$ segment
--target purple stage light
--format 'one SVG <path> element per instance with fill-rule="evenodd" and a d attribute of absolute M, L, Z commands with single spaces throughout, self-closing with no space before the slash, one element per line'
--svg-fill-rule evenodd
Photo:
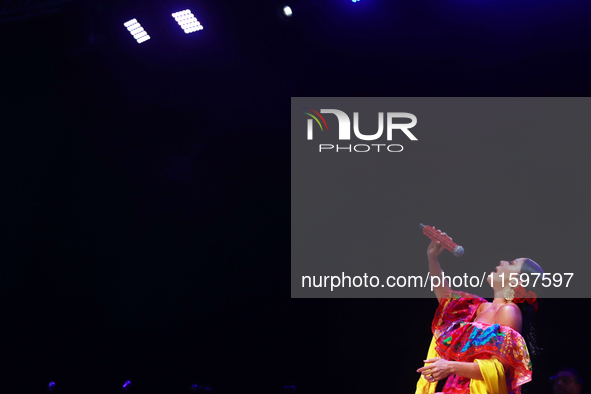
<path fill-rule="evenodd" d="M 128 21 L 124 23 L 124 25 L 132 35 L 137 42 L 141 44 L 142 42 L 146 41 L 151 38 L 150 37 L 144 29 L 135 18 L 133 19 Z"/>
<path fill-rule="evenodd" d="M 123 384 L 122 389 L 123 391 L 127 391 L 130 387 L 131 386 L 131 382 L 128 380 Z"/>
<path fill-rule="evenodd" d="M 203 30 L 203 26 L 200 23 L 195 17 L 189 9 L 181 11 L 172 14 L 172 16 L 177 22 L 185 32 L 186 34 L 194 32 L 199 30 Z"/>
<path fill-rule="evenodd" d="M 50 391 L 50 392 L 54 390 L 55 388 L 55 382 L 51 381 L 53 382 L 49 382 L 48 387 L 48 391 Z"/>

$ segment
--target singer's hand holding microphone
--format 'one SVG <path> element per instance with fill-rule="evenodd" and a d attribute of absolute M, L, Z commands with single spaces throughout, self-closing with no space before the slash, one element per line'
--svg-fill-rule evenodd
<path fill-rule="evenodd" d="M 440 241 L 435 241 L 437 240 L 432 239 L 428 247 L 427 252 L 428 258 L 432 259 L 436 259 L 445 249 L 441 243 Z M 444 234 L 446 233 L 441 233 Z"/>

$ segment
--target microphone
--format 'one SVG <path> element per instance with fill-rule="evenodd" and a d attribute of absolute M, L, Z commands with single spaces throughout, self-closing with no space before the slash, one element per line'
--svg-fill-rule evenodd
<path fill-rule="evenodd" d="M 420 225 L 423 229 L 423 233 L 428 237 L 433 240 L 441 242 L 442 246 L 446 249 L 453 253 L 457 257 L 461 257 L 464 253 L 464 248 L 458 245 L 451 240 L 448 236 L 441 233 L 437 231 L 434 227 L 425 225 L 421 223 Z"/>

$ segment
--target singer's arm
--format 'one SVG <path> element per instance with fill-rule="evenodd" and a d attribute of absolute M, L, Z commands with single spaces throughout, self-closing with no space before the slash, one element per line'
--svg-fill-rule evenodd
<path fill-rule="evenodd" d="M 434 292 L 439 302 L 440 302 L 444 295 L 451 289 L 449 281 L 447 279 L 441 280 L 442 276 L 442 270 L 439 263 L 437 258 L 440 253 L 444 250 L 444 248 L 439 241 L 432 240 L 428 247 L 427 253 L 428 257 L 430 277 L 440 277 L 439 286 L 433 286 Z M 433 284 L 434 285 L 439 283 L 436 280 Z"/>
<path fill-rule="evenodd" d="M 484 379 L 478 363 L 476 362 L 465 362 L 451 361 L 439 358 L 433 358 L 423 361 L 429 364 L 417 370 L 419 372 L 426 376 L 432 375 L 436 380 L 441 380 L 446 378 L 451 374 L 456 374 L 469 379 L 483 380 Z M 509 364 L 495 356 L 491 358 L 497 359 L 503 366 L 505 374 L 509 373 Z"/>
<path fill-rule="evenodd" d="M 471 379 L 484 380 L 478 363 L 476 362 L 465 362 L 451 361 L 440 358 L 433 358 L 423 361 L 429 364 L 417 370 L 417 372 L 421 373 L 425 376 L 432 375 L 437 380 L 441 380 L 446 378 L 451 374 L 455 374 Z"/>

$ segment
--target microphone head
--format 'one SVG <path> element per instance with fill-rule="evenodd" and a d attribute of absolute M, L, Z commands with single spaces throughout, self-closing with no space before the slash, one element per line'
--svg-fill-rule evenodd
<path fill-rule="evenodd" d="M 463 255 L 464 253 L 464 249 L 463 247 L 458 245 L 454 250 L 453 253 L 456 257 L 459 257 Z"/>

